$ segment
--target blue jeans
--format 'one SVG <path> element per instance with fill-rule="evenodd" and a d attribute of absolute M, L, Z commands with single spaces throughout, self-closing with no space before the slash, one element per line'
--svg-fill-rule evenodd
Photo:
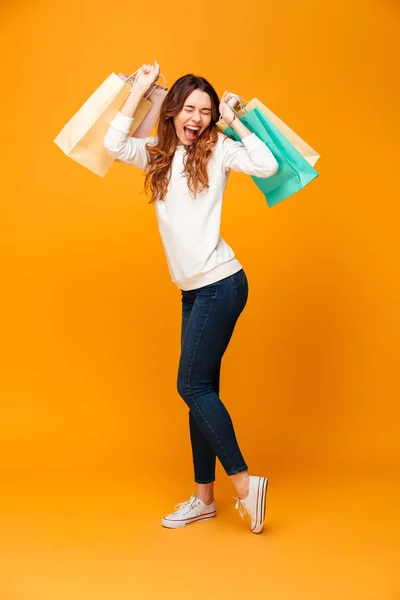
<path fill-rule="evenodd" d="M 194 290 L 187 291 L 181 290 L 182 302 L 181 352 L 177 382 L 177 388 L 180 395 L 189 407 L 189 423 L 194 469 L 195 483 L 209 483 L 215 481 L 216 456 L 229 476 L 248 469 L 240 450 L 230 416 L 219 395 L 221 360 L 230 340 L 237 320 L 246 304 L 248 296 L 248 280 L 242 268 L 240 271 L 219 281 Z"/>

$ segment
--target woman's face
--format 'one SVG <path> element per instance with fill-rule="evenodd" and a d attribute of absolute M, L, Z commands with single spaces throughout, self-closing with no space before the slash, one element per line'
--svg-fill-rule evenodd
<path fill-rule="evenodd" d="M 174 117 L 173 121 L 178 139 L 178 144 L 191 145 L 202 133 L 209 125 L 211 121 L 211 98 L 206 92 L 196 89 L 188 96 L 180 113 Z"/>

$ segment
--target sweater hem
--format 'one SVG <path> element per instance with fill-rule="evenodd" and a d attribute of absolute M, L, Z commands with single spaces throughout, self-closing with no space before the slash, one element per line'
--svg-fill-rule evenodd
<path fill-rule="evenodd" d="M 192 276 L 192 277 L 180 280 L 171 280 L 183 291 L 191 291 L 216 282 L 238 272 L 243 268 L 240 262 L 235 257 L 233 259 L 216 267 L 210 271 Z"/>

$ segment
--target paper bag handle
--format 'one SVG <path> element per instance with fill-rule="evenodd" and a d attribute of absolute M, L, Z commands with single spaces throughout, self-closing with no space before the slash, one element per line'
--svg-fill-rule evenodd
<path fill-rule="evenodd" d="M 243 110 L 243 112 L 247 113 L 246 105 L 249 103 L 245 99 L 238 95 L 232 93 L 231 95 L 236 98 L 239 102 L 240 106 L 240 110 Z M 240 114 L 239 113 L 236 109 L 229 105 L 229 103 L 225 101 L 225 104 L 227 104 L 235 114 L 238 118 L 240 118 Z M 224 120 L 222 116 L 221 117 L 220 115 L 219 120 Z M 243 99 L 243 104 L 242 102 Z"/>
<path fill-rule="evenodd" d="M 155 88 L 156 82 L 154 82 L 150 88 L 149 94 L 144 96 L 146 100 L 156 88 L 156 86 Z M 137 74 L 142 70 L 141 69 L 141 67 L 138 69 L 128 77 L 125 81 L 126 82 L 131 79 L 132 79 L 133 75 Z M 166 77 L 162 74 L 160 74 L 159 78 L 155 81 L 158 81 L 162 76 L 164 80 L 164 86 L 166 89 Z M 136 75 L 136 76 L 133 82 L 132 89 L 132 91 L 136 83 L 138 76 L 139 75 Z"/>

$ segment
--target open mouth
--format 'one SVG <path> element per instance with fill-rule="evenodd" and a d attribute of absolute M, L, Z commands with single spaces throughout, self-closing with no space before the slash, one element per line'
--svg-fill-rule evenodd
<path fill-rule="evenodd" d="M 184 127 L 184 131 L 186 138 L 190 140 L 194 140 L 198 135 L 200 130 L 200 128 L 188 127 Z"/>

